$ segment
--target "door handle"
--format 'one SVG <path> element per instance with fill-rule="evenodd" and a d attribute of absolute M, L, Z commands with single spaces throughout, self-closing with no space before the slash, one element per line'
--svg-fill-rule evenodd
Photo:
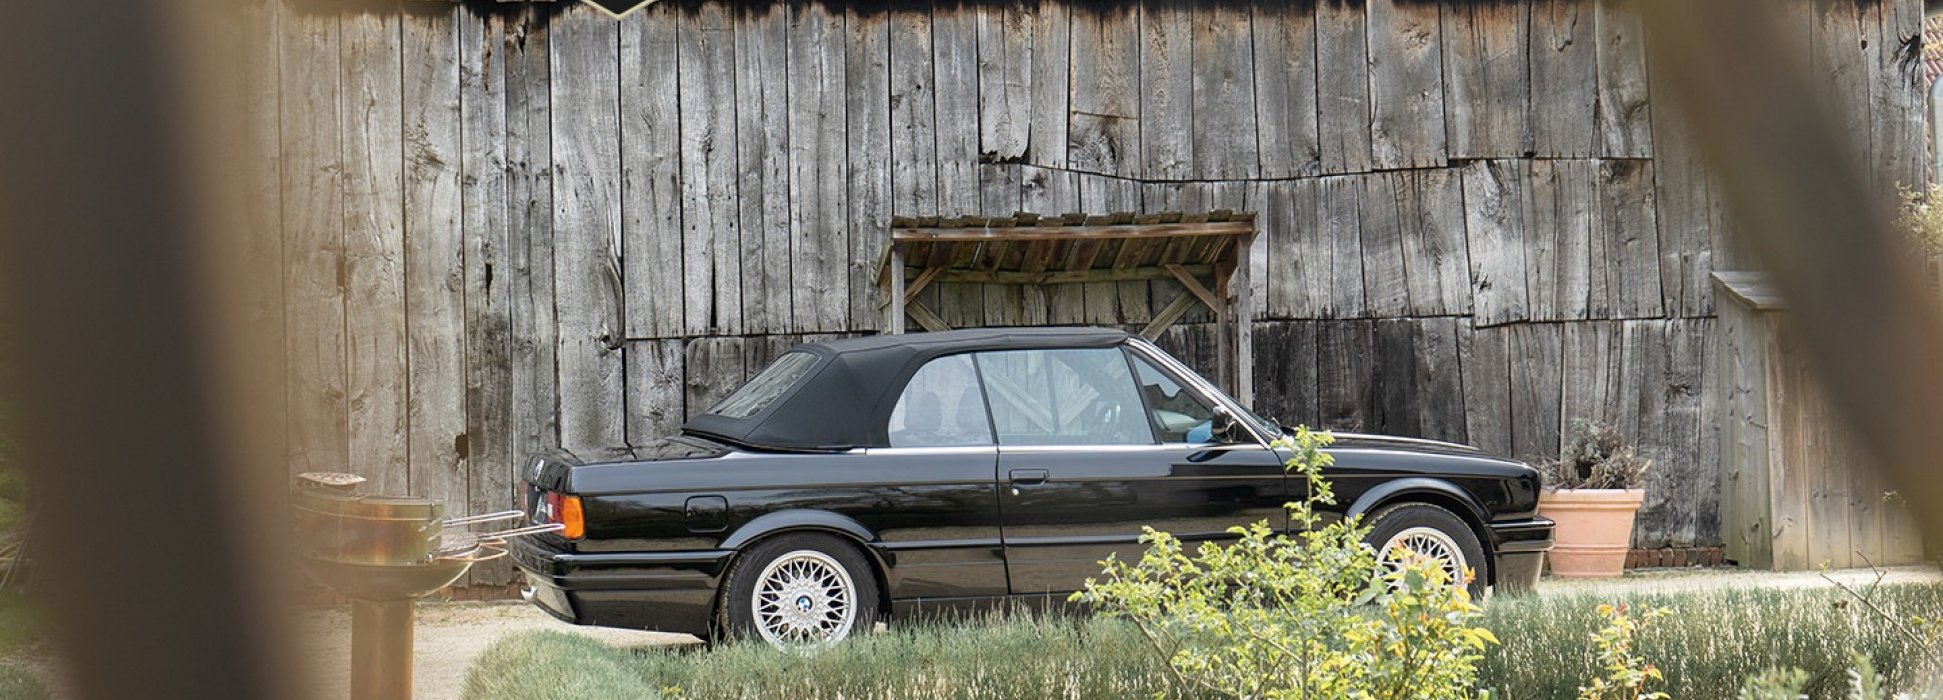
<path fill-rule="evenodd" d="M 1049 475 L 1047 470 L 1041 469 L 1018 469 L 1009 471 L 1010 480 L 1016 485 L 1038 485 L 1046 482 Z"/>

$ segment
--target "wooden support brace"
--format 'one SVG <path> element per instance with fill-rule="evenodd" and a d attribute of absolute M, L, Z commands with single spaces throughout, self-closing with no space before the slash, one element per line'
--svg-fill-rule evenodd
<path fill-rule="evenodd" d="M 1223 305 L 1215 294 L 1206 288 L 1200 281 L 1190 274 L 1179 264 L 1167 264 L 1162 266 L 1178 280 L 1182 283 L 1184 287 L 1212 311 L 1218 314 L 1222 312 Z"/>
<path fill-rule="evenodd" d="M 906 305 L 904 309 L 908 316 L 927 331 L 936 332 L 953 330 L 943 319 L 917 301 L 913 300 Z"/>
<path fill-rule="evenodd" d="M 1140 332 L 1141 336 L 1149 340 L 1155 340 L 1199 301 L 1193 292 L 1183 289 L 1170 303 L 1154 316 L 1153 320 Z"/>

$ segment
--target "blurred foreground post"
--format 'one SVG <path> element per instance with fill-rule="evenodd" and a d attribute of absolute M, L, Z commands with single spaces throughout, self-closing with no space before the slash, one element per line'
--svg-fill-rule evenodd
<path fill-rule="evenodd" d="M 1722 189 L 1746 246 L 1758 255 L 1787 300 L 1812 369 L 1819 374 L 1849 433 L 1846 438 L 1875 456 L 1896 488 L 1909 499 L 1929 542 L 1943 542 L 1943 408 L 1943 320 L 1922 279 L 1920 261 L 1908 236 L 1892 228 L 1883 193 L 1871 192 L 1846 149 L 1847 142 L 1807 73 L 1805 57 L 1792 55 L 1774 26 L 1778 3 L 1767 0 L 1643 0 L 1654 59 L 1679 68 L 1666 71 L 1675 98 Z"/>
<path fill-rule="evenodd" d="M 29 473 L 37 516 L 39 600 L 76 694 L 85 698 L 284 698 L 294 686 L 269 582 L 273 540 L 284 524 L 266 515 L 282 507 L 283 466 L 250 449 L 251 428 L 236 417 L 258 415 L 237 386 L 250 360 L 235 354 L 234 269 L 216 256 L 238 241 L 222 199 L 237 184 L 217 167 L 224 157 L 203 134 L 222 122 L 204 89 L 222 79 L 190 67 L 222 65 L 224 38 L 203 20 L 226 15 L 227 3 L 139 0 L 124 3 L 32 2 L 11 6 L 8 39 L 0 47 L 0 253 L 0 288 L 16 320 L 20 460 Z"/>

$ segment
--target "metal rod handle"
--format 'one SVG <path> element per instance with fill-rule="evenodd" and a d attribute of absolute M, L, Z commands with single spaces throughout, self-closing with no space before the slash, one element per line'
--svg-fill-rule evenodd
<path fill-rule="evenodd" d="M 445 521 L 443 527 L 449 528 L 476 524 L 486 522 L 515 519 L 526 514 L 518 509 L 499 512 L 469 516 Z"/>

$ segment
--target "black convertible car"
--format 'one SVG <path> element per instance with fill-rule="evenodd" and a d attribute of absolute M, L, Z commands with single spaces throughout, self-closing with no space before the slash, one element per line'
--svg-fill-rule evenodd
<path fill-rule="evenodd" d="M 1284 456 L 1267 447 L 1285 428 L 1253 414 L 1157 347 L 1118 330 L 1066 328 L 959 331 L 860 338 L 798 345 L 671 437 L 597 460 L 550 452 L 535 459 L 526 475 L 527 505 L 535 521 L 565 524 L 562 534 L 514 541 L 513 557 L 528 578 L 528 598 L 555 616 L 573 623 L 693 633 L 758 636 L 776 645 L 838 641 L 885 615 L 956 609 L 1009 599 L 1064 600 L 1111 552 L 1138 557 L 1143 524 L 1192 540 L 1229 537 L 1226 528 L 1265 519 L 1288 526 L 1284 504 L 1301 496 L 1300 476 L 1284 476 Z M 1338 434 L 1329 475 L 1345 513 L 1368 515 L 1374 544 L 1435 556 L 1475 573 L 1473 590 L 1530 588 L 1552 540 L 1552 523 L 1535 515 L 1540 480 L 1533 468 L 1451 443 Z"/>

